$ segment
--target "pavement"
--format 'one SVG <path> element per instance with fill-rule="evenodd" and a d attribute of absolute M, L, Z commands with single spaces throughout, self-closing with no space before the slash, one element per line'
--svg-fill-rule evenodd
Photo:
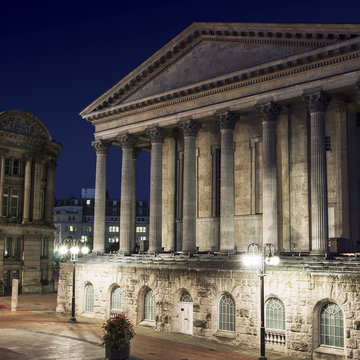
<path fill-rule="evenodd" d="M 103 321 L 84 317 L 77 317 L 77 323 L 68 323 L 69 315 L 65 316 L 56 312 L 56 294 L 32 295 L 25 294 L 20 296 L 17 311 L 11 311 L 11 297 L 0 297 L 0 360 L 23 360 L 32 359 L 43 360 L 47 359 L 58 360 L 94 360 L 105 359 L 105 348 L 101 345 L 102 327 Z M 135 329 L 136 335 L 131 343 L 131 355 L 130 360 L 204 360 L 254 360 L 259 358 L 259 349 L 250 350 L 236 346 L 227 345 L 216 342 L 200 339 L 185 334 L 159 332 L 147 327 L 137 326 Z M 295 360 L 296 358 L 272 351 L 266 351 L 267 360 Z"/>

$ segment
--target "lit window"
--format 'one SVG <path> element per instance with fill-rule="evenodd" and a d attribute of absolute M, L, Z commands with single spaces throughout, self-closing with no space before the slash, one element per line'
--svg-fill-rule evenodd
<path fill-rule="evenodd" d="M 344 325 L 343 312 L 337 304 L 333 303 L 327 303 L 322 307 L 320 315 L 320 341 L 321 345 L 331 346 L 335 347 L 344 348 Z"/>
<path fill-rule="evenodd" d="M 81 238 L 81 242 L 87 242 L 88 240 L 88 236 L 86 235 L 82 235 Z"/>
<path fill-rule="evenodd" d="M 112 292 L 111 299 L 111 310 L 121 310 L 122 308 L 122 294 L 121 289 L 120 287 L 116 287 Z"/>
<path fill-rule="evenodd" d="M 109 226 L 109 232 L 119 232 L 119 226 Z"/>
<path fill-rule="evenodd" d="M 221 296 L 219 303 L 219 330 L 230 331 L 235 331 L 235 305 L 233 300 L 229 295 L 225 294 Z"/>
<path fill-rule="evenodd" d="M 92 285 L 91 284 L 87 284 L 85 287 L 85 312 L 87 312 L 92 313 L 94 309 L 94 290 Z"/>
<path fill-rule="evenodd" d="M 6 236 L 5 241 L 4 256 L 7 257 L 11 256 L 12 254 L 11 250 L 12 246 L 11 247 L 12 240 L 11 242 L 11 237 L 7 237 Z"/>
<path fill-rule="evenodd" d="M 90 205 L 91 204 L 91 200 L 89 199 L 86 200 L 86 205 Z"/>
<path fill-rule="evenodd" d="M 77 230 L 77 226 L 70 225 L 69 227 L 69 231 L 72 232 L 78 231 Z"/>
<path fill-rule="evenodd" d="M 150 288 L 145 294 L 144 299 L 144 320 L 148 320 L 153 321 L 155 320 L 155 301 L 153 292 Z"/>
<path fill-rule="evenodd" d="M 266 303 L 265 308 L 266 306 L 266 316 L 265 314 L 266 322 L 266 328 L 270 329 L 281 330 L 285 330 L 285 308 L 282 302 L 279 300 L 275 298 L 270 298 Z"/>
<path fill-rule="evenodd" d="M 119 237 L 109 237 L 109 243 L 118 243 L 119 241 Z"/>

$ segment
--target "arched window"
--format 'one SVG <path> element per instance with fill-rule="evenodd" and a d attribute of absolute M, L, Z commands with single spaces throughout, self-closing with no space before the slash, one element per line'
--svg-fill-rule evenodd
<path fill-rule="evenodd" d="M 145 293 L 144 298 L 144 320 L 148 320 L 153 321 L 155 320 L 155 303 L 154 294 L 152 290 L 150 289 Z"/>
<path fill-rule="evenodd" d="M 235 331 L 235 305 L 233 300 L 229 295 L 225 294 L 223 295 L 222 295 L 219 301 L 219 324 L 218 326 L 219 330 L 230 331 Z"/>
<path fill-rule="evenodd" d="M 275 298 L 270 298 L 266 303 L 266 304 L 265 327 L 268 329 L 285 330 L 285 309 L 283 303 L 279 300 Z"/>
<path fill-rule="evenodd" d="M 89 312 L 92 313 L 94 309 L 94 290 L 92 285 L 91 284 L 87 284 L 85 287 L 85 312 Z"/>
<path fill-rule="evenodd" d="M 186 302 L 190 303 L 193 302 L 191 295 L 186 291 L 183 291 L 180 296 L 179 301 L 182 302 Z"/>
<path fill-rule="evenodd" d="M 122 295 L 121 288 L 119 287 L 115 287 L 112 292 L 111 295 L 111 310 L 121 310 L 122 308 Z"/>
<path fill-rule="evenodd" d="M 320 314 L 320 344 L 323 345 L 344 348 L 344 325 L 343 312 L 337 304 L 333 303 L 326 303 L 322 308 Z"/>

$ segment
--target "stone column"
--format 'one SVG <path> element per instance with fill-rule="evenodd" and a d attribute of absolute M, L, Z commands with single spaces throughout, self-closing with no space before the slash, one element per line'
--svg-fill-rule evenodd
<path fill-rule="evenodd" d="M 326 152 L 325 133 L 325 112 L 330 99 L 328 95 L 322 91 L 318 91 L 304 96 L 304 100 L 310 113 L 310 120 L 311 124 L 310 129 L 311 133 L 310 142 L 310 172 L 311 194 L 311 254 L 316 255 L 326 254 L 328 251 L 328 207 L 327 184 Z"/>
<path fill-rule="evenodd" d="M 133 174 L 132 176 L 134 180 L 135 184 L 133 187 L 132 197 L 131 201 L 132 207 L 132 223 L 131 230 L 132 228 L 131 241 L 131 249 L 134 250 L 136 245 L 136 203 L 137 205 L 136 196 L 136 161 L 138 156 L 142 149 L 136 148 L 133 149 L 132 164 L 132 168 Z"/>
<path fill-rule="evenodd" d="M 119 252 L 126 254 L 131 254 L 132 250 L 132 229 L 133 221 L 132 223 L 133 211 L 132 205 L 133 199 L 133 187 L 136 186 L 134 177 L 133 164 L 133 150 L 136 140 L 135 136 L 130 134 L 126 134 L 124 135 L 118 136 L 118 140 L 122 148 L 122 165 L 121 188 L 121 198 L 120 221 L 120 239 Z"/>
<path fill-rule="evenodd" d="M 234 233 L 234 207 L 235 209 L 234 200 L 234 156 L 233 133 L 236 119 L 233 113 L 227 111 L 225 112 L 217 113 L 215 116 L 220 125 L 221 143 L 220 175 L 221 179 L 220 188 L 220 251 L 233 252 L 235 248 Z"/>
<path fill-rule="evenodd" d="M 41 219 L 41 215 L 42 211 L 41 206 L 43 206 L 43 204 L 40 200 L 41 185 L 42 181 L 41 176 L 43 164 L 43 160 L 38 154 L 38 156 L 35 160 L 34 180 L 33 183 L 34 188 L 33 195 L 33 222 L 39 222 Z"/>
<path fill-rule="evenodd" d="M 271 101 L 267 103 L 257 105 L 257 109 L 262 117 L 262 131 L 263 153 L 263 213 L 262 217 L 263 229 L 263 245 L 267 243 L 273 243 L 278 250 L 278 217 L 277 194 L 277 170 L 276 147 L 276 120 L 281 108 L 277 103 Z"/>
<path fill-rule="evenodd" d="M 54 160 L 50 160 L 47 164 L 46 172 L 47 170 L 46 179 L 46 184 L 45 205 L 45 218 L 46 222 L 51 223 L 49 224 L 53 223 L 53 219 L 54 197 L 54 181 L 55 175 L 56 163 Z M 24 207 L 25 209 L 25 205 L 24 203 Z"/>
<path fill-rule="evenodd" d="M 158 127 L 155 127 L 147 129 L 146 133 L 149 137 L 151 141 L 151 160 L 150 193 L 149 240 L 149 253 L 157 253 L 161 251 L 162 245 L 162 149 L 165 133 L 164 129 Z"/>
<path fill-rule="evenodd" d="M 25 164 L 24 185 L 24 192 L 23 213 L 23 218 L 22 223 L 26 223 L 30 221 L 30 213 L 31 191 L 31 175 L 32 165 L 33 155 L 31 154 L 26 154 L 25 159 Z"/>
<path fill-rule="evenodd" d="M 0 217 L 2 217 L 3 211 L 2 207 L 3 203 L 3 189 L 4 185 L 5 169 L 5 160 L 8 150 L 4 149 L 0 149 L 0 167 L 1 165 L 0 172 Z"/>
<path fill-rule="evenodd" d="M 91 145 L 95 148 L 96 154 L 96 170 L 95 193 L 94 221 L 93 244 L 93 252 L 104 252 L 105 248 L 105 226 L 106 204 L 106 158 L 107 152 L 111 144 L 103 140 L 92 141 Z"/>
<path fill-rule="evenodd" d="M 185 120 L 179 123 L 179 127 L 183 130 L 184 138 L 184 163 L 183 186 L 183 216 L 182 239 L 182 251 L 192 253 L 196 251 L 196 136 L 201 127 L 199 122 L 192 120 Z"/>

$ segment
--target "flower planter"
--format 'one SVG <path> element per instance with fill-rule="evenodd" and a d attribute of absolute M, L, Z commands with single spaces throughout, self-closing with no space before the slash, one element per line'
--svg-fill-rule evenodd
<path fill-rule="evenodd" d="M 125 360 L 129 359 L 130 353 L 130 345 L 127 346 L 119 350 L 115 348 L 111 348 L 110 346 L 106 346 L 106 358 L 110 360 Z"/>

